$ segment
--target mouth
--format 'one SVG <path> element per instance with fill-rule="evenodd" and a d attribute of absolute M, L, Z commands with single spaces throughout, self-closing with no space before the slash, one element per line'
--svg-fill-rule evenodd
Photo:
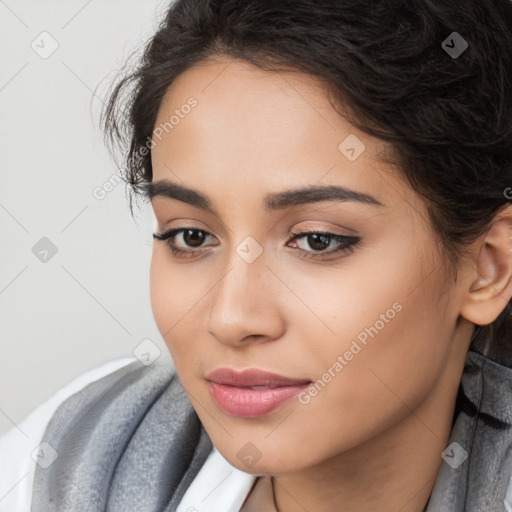
<path fill-rule="evenodd" d="M 264 416 L 274 410 L 309 386 L 311 380 L 291 378 L 253 368 L 239 371 L 228 368 L 221 368 L 209 373 L 205 378 L 207 380 L 210 393 L 217 404 L 223 411 L 233 416 L 248 418 L 254 418 Z"/>

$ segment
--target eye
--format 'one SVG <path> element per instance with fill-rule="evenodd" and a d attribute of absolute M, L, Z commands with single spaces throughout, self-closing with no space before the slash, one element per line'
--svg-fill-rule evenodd
<path fill-rule="evenodd" d="M 302 230 L 294 233 L 292 238 L 287 244 L 295 242 L 296 247 L 298 244 L 294 241 L 301 241 L 303 246 L 309 246 L 312 250 L 305 248 L 297 247 L 302 256 L 306 258 L 324 258 L 335 254 L 352 252 L 360 241 L 360 237 L 344 235 L 321 231 Z M 191 257 L 206 251 L 202 244 L 210 237 L 214 236 L 202 229 L 188 227 L 184 228 L 177 228 L 166 232 L 153 234 L 153 238 L 166 242 L 166 244 L 171 250 L 174 256 L 183 257 Z M 181 248 L 176 242 L 179 236 L 181 237 Z M 333 245 L 334 241 L 334 249 L 326 250 Z"/>
<path fill-rule="evenodd" d="M 303 242 L 303 246 L 309 246 L 313 251 L 298 247 L 304 258 L 325 258 L 335 254 L 344 253 L 349 253 L 354 251 L 356 246 L 360 241 L 360 237 L 351 235 L 345 235 L 332 233 L 323 231 L 300 230 L 294 234 L 291 241 L 299 240 Z M 332 245 L 334 241 L 334 249 L 326 251 Z"/>
<path fill-rule="evenodd" d="M 193 250 L 180 248 L 175 241 L 179 234 L 181 236 L 182 242 L 185 246 L 199 248 L 207 237 L 212 235 L 204 230 L 195 228 L 178 228 L 166 232 L 153 234 L 153 238 L 167 242 L 165 244 L 169 246 L 174 256 L 194 256 L 203 251 Z"/>

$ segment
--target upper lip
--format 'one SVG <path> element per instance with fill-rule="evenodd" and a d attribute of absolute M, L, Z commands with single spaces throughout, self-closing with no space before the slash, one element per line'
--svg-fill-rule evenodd
<path fill-rule="evenodd" d="M 263 386 L 272 387 L 308 384 L 312 381 L 305 379 L 298 379 L 286 377 L 281 375 L 253 368 L 241 370 L 235 370 L 231 368 L 219 368 L 212 371 L 204 377 L 211 382 L 239 387 Z"/>

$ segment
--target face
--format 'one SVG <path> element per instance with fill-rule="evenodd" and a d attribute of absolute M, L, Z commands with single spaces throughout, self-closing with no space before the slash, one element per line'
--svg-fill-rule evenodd
<path fill-rule="evenodd" d="M 455 289 L 447 288 L 441 253 L 436 246 L 423 201 L 378 156 L 385 144 L 357 130 L 334 110 L 323 87 L 312 78 L 302 74 L 266 72 L 242 61 L 221 59 L 189 68 L 171 85 L 161 105 L 152 142 L 153 184 L 163 181 L 179 187 L 155 188 L 152 200 L 157 232 L 172 234 L 154 241 L 150 285 L 153 315 L 174 361 L 182 383 L 214 445 L 230 463 L 246 472 L 279 474 L 309 467 L 369 442 L 403 419 L 408 412 L 426 399 L 447 367 L 457 319 Z M 285 195 L 302 188 L 306 194 Z M 257 371 L 281 375 L 273 379 Z"/>

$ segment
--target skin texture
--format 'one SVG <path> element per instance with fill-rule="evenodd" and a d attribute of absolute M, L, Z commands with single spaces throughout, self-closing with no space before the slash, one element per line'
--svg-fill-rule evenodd
<path fill-rule="evenodd" d="M 152 201 L 158 233 L 177 228 L 196 228 L 208 234 L 201 246 L 179 233 L 173 240 L 180 249 L 197 251 L 190 256 L 174 256 L 165 241 L 154 240 L 150 287 L 154 318 L 171 354 L 184 387 L 214 445 L 233 466 L 255 475 L 273 474 L 275 502 L 279 511 L 423 511 L 442 461 L 441 454 L 448 442 L 456 395 L 474 323 L 489 324 L 510 299 L 510 210 L 505 211 L 487 236 L 475 242 L 457 268 L 457 279 L 448 271 L 443 253 L 436 244 L 423 201 L 400 179 L 391 165 L 379 162 L 379 154 L 387 145 L 357 130 L 333 109 L 322 86 L 311 77 L 297 73 L 265 72 L 243 61 L 220 57 L 187 70 L 167 90 L 155 126 L 163 123 L 192 96 L 199 103 L 169 131 L 152 140 L 153 182 L 163 179 L 195 189 L 210 198 L 216 214 L 171 198 L 156 196 Z M 217 367 L 254 368 L 315 382 L 347 351 L 360 333 L 376 323 L 396 302 L 402 307 L 350 361 L 306 405 L 293 398 L 263 418 L 237 418 L 221 410 L 211 397 L 204 375 Z M 340 185 L 375 196 L 384 206 L 347 201 L 325 201 L 268 212 L 262 206 L 266 194 L 312 185 Z M 316 252 L 306 237 L 292 242 L 292 233 L 304 228 L 361 237 L 353 251 L 314 259 L 300 256 Z M 351 133 L 366 145 L 366 150 L 352 162 L 337 147 Z M 250 235 L 264 251 L 250 264 L 235 249 Z M 250 441 L 262 457 L 249 468 L 237 454 Z M 324 253 L 337 247 L 334 239 Z"/>

